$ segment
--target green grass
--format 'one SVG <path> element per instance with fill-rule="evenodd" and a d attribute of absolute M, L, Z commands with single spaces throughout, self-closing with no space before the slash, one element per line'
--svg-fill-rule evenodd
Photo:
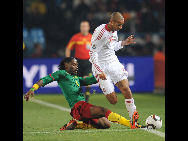
<path fill-rule="evenodd" d="M 118 124 L 112 123 L 110 129 L 90 129 L 88 130 L 76 129 L 72 131 L 59 131 L 60 126 L 61 127 L 71 119 L 69 112 L 64 111 L 54 108 L 35 103 L 31 101 L 27 102 L 23 99 L 23 140 L 61 140 L 70 141 L 68 140 L 75 141 L 73 140 L 79 141 L 83 141 L 87 140 L 98 141 L 113 140 L 111 141 L 117 140 L 115 141 L 130 140 L 128 141 L 135 140 L 144 140 L 161 141 L 166 139 L 155 134 L 139 129 L 132 130 L 127 127 Z M 138 113 L 139 113 L 139 118 L 138 122 L 141 124 L 145 124 L 145 121 L 148 116 L 154 114 L 160 116 L 162 120 L 163 124 L 161 129 L 157 129 L 156 131 L 165 132 L 165 95 L 143 94 L 133 94 Z M 114 112 L 119 114 L 123 116 L 128 119 L 129 119 L 128 113 L 126 107 L 124 103 L 124 98 L 122 94 L 117 94 L 118 100 L 117 104 L 113 105 L 109 103 L 105 96 L 102 94 L 95 94 L 89 98 L 89 103 L 107 108 Z M 54 104 L 69 108 L 68 104 L 63 94 L 55 95 L 43 95 L 35 94 L 33 99 L 37 99 Z"/>

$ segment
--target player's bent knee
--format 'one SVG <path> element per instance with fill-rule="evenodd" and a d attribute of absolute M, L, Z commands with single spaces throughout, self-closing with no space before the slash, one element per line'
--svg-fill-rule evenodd
<path fill-rule="evenodd" d="M 128 85 L 126 85 L 120 89 L 122 89 L 122 91 L 126 91 L 124 92 L 129 91 L 130 91 L 130 89 Z"/>
<path fill-rule="evenodd" d="M 104 128 L 107 129 L 111 127 L 111 125 L 109 121 L 107 120 L 105 120 L 104 123 Z"/>
<path fill-rule="evenodd" d="M 100 129 L 106 129 L 110 128 L 111 125 L 107 118 L 103 117 L 101 119 L 100 117 L 97 123 Z"/>
<path fill-rule="evenodd" d="M 110 103 L 114 105 L 115 104 L 117 103 L 118 99 L 117 100 L 117 96 L 114 91 L 113 93 L 106 95 L 106 97 Z"/>
<path fill-rule="evenodd" d="M 116 99 L 109 101 L 111 104 L 115 105 L 117 103 L 117 99 Z"/>

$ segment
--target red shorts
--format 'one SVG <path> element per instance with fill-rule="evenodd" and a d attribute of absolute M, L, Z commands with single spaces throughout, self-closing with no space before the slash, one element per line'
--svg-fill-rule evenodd
<path fill-rule="evenodd" d="M 77 102 L 71 110 L 70 115 L 77 120 L 83 121 L 84 123 L 89 124 L 89 123 L 93 124 L 97 123 L 98 119 L 93 119 L 93 117 L 91 115 L 90 109 L 92 105 L 93 104 L 88 103 L 85 101 L 81 101 Z"/>

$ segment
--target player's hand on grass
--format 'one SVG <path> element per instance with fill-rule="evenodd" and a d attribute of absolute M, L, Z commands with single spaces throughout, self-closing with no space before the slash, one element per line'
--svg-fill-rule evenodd
<path fill-rule="evenodd" d="M 30 94 L 32 99 L 34 95 L 34 94 L 33 90 L 29 90 L 24 96 L 24 100 L 25 98 L 27 102 L 28 100 L 29 102 Z"/>
<path fill-rule="evenodd" d="M 103 71 L 102 74 L 99 74 L 99 78 L 103 80 L 107 80 L 106 75 Z"/>
<path fill-rule="evenodd" d="M 130 36 L 124 41 L 122 41 L 121 46 L 128 45 L 132 43 L 137 43 L 132 41 L 136 39 L 132 37 L 135 35 L 132 35 Z"/>

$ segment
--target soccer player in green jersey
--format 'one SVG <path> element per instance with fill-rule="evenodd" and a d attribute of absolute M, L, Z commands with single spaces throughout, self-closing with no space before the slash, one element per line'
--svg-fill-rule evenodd
<path fill-rule="evenodd" d="M 59 70 L 44 77 L 34 84 L 32 88 L 24 95 L 24 97 L 28 102 L 29 100 L 30 94 L 33 99 L 34 93 L 34 91 L 43 86 L 43 87 L 48 84 L 56 80 L 70 106 L 71 110 L 70 115 L 75 119 L 70 121 L 71 122 L 66 125 L 59 130 L 68 130 L 68 128 L 74 129 L 74 127 L 78 124 L 76 120 L 82 121 L 87 124 L 92 123 L 90 124 L 96 125 L 100 128 L 110 128 L 110 124 L 109 121 L 118 123 L 126 126 L 131 127 L 130 122 L 131 121 L 117 114 L 112 112 L 108 109 L 100 106 L 93 105 L 89 103 L 87 103 L 82 92 L 80 88 L 80 86 L 84 86 L 91 85 L 97 83 L 97 82 L 94 76 L 84 78 L 80 77 L 77 76 L 78 66 L 77 60 L 73 57 L 64 57 L 66 58 L 62 59 L 58 67 L 60 69 Z M 137 122 L 138 116 L 139 115 L 134 115 L 136 116 L 132 119 Z M 138 126 L 136 122 L 135 123 L 137 129 L 139 127 Z"/>

